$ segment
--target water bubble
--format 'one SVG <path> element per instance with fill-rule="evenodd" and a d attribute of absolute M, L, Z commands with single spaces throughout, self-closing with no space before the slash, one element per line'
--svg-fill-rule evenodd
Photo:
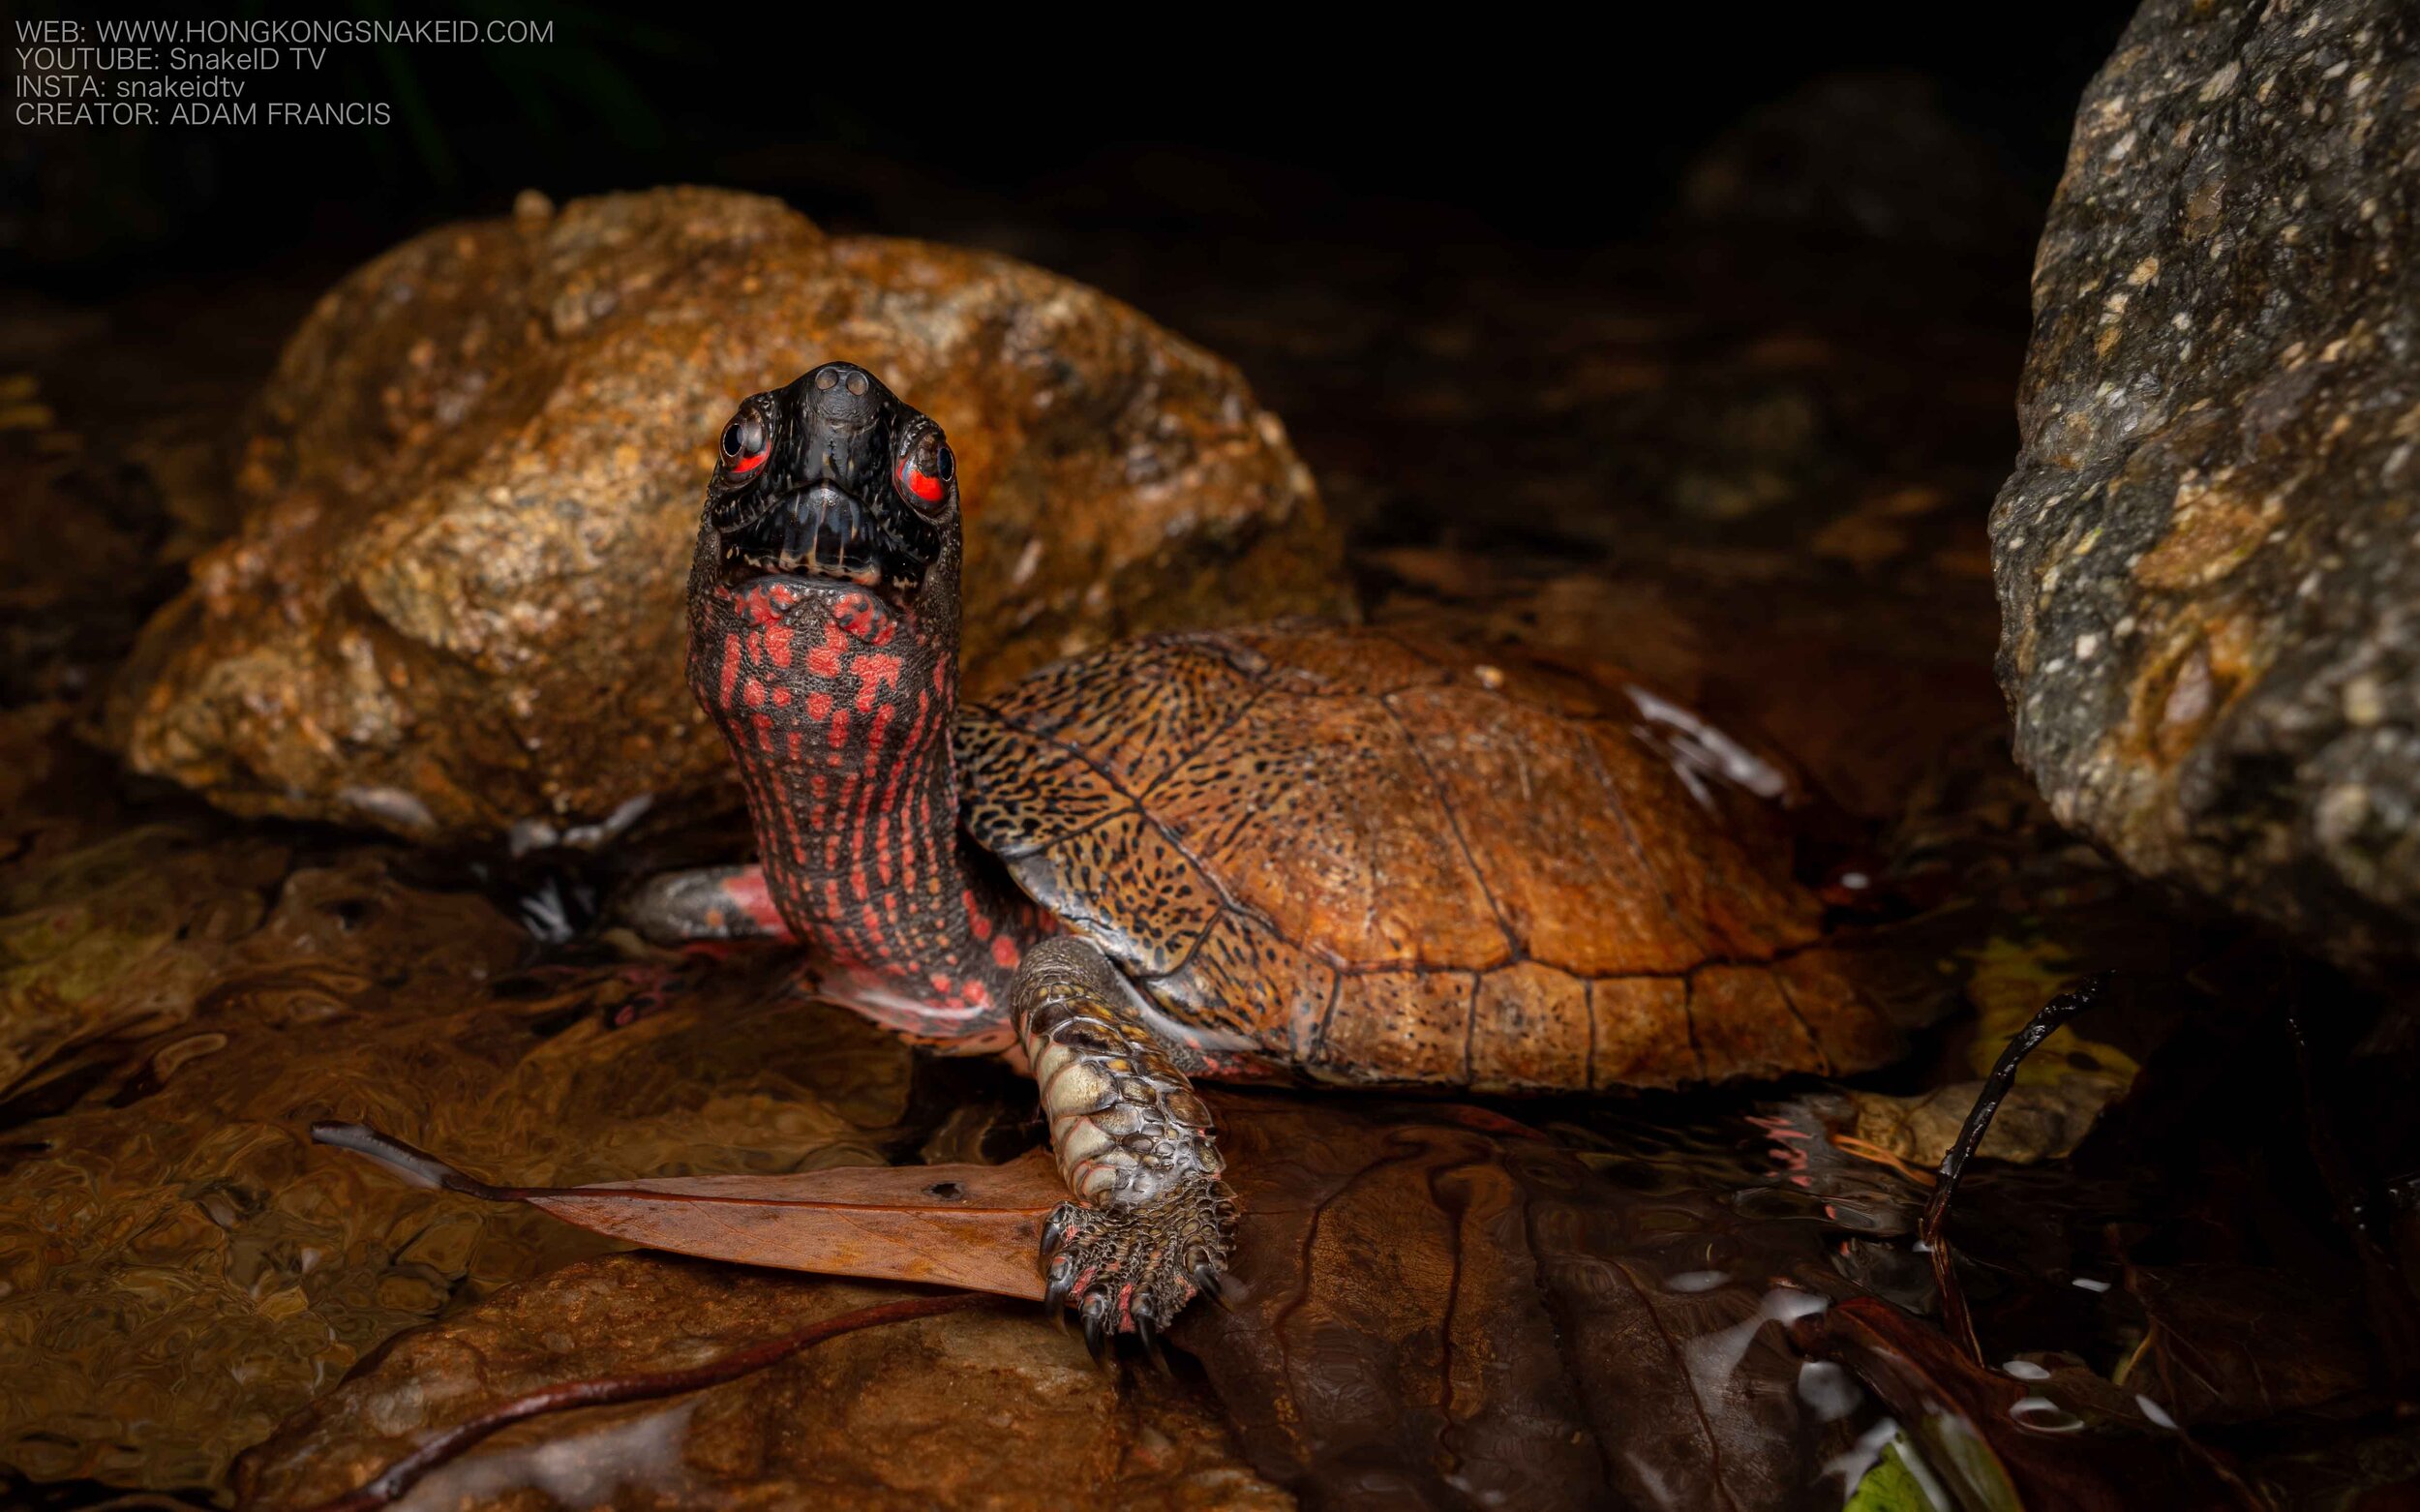
<path fill-rule="evenodd" d="M 2064 1434 L 2078 1431 L 2085 1426 L 2082 1421 L 2049 1399 L 2042 1396 L 2029 1396 L 2020 1399 L 2009 1408 L 2009 1418 L 2019 1426 L 2037 1432 Z"/>
<path fill-rule="evenodd" d="M 1810 1360 L 1801 1365 L 1796 1383 L 1797 1395 L 1820 1422 L 1833 1422 L 1849 1416 L 1862 1403 L 1864 1394 L 1853 1376 L 1841 1366 L 1830 1362 Z"/>
<path fill-rule="evenodd" d="M 1686 1342 L 1683 1354 L 1698 1396 L 1702 1401 L 1722 1401 L 1726 1382 L 1739 1368 L 1760 1330 L 1770 1321 L 1787 1325 L 1800 1318 L 1824 1312 L 1830 1305 L 1828 1298 L 1793 1287 L 1776 1287 L 1764 1294 L 1754 1315 L 1736 1324 Z"/>

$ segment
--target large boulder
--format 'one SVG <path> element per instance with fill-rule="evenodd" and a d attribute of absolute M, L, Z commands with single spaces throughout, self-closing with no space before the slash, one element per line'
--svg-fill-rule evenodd
<path fill-rule="evenodd" d="M 948 427 L 965 473 L 969 541 L 967 668 L 979 686 L 1128 632 L 1339 607 L 1338 549 L 1307 472 L 1233 368 L 1097 291 L 1001 257 L 889 238 L 830 237 L 777 200 L 677 188 L 553 204 L 529 194 L 510 218 L 437 228 L 378 257 L 328 292 L 288 344 L 242 441 L 237 485 L 250 503 L 239 533 L 197 561 L 191 588 L 151 621 L 113 699 L 110 727 L 135 768 L 190 785 L 230 810 L 373 823 L 418 839 L 582 832 L 656 800 L 721 780 L 725 761 L 682 680 L 682 584 L 713 442 L 736 401 L 834 356 L 863 362 Z"/>
<path fill-rule="evenodd" d="M 2000 671 L 2015 717 L 2016 748 L 2062 820 L 2098 839 L 2134 869 L 2281 924 L 2338 960 L 2375 965 L 2413 955 L 2420 928 L 2420 22 L 2402 0 L 2314 0 L 2252 7 L 2147 0 L 2085 97 L 2033 280 L 2036 318 L 2020 402 L 2024 448 L 1992 514 L 1993 556 L 2004 622 Z"/>

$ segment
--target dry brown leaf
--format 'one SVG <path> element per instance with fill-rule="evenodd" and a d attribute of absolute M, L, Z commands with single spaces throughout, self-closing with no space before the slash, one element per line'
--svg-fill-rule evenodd
<path fill-rule="evenodd" d="M 832 1275 L 923 1283 L 1038 1300 L 1044 1290 L 1037 1258 L 1043 1222 L 1068 1195 L 1046 1151 L 1036 1150 L 1010 1164 L 838 1167 L 790 1174 L 656 1178 L 568 1188 L 493 1187 L 360 1125 L 320 1125 L 314 1137 L 380 1160 L 409 1178 L 494 1200 L 525 1201 L 580 1227 L 655 1249 L 709 1258 Z"/>

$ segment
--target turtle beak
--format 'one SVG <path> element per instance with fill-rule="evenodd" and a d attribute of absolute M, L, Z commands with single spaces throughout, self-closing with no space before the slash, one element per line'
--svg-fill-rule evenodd
<path fill-rule="evenodd" d="M 729 585 L 773 574 L 830 578 L 860 586 L 913 594 L 926 565 L 895 530 L 886 529 L 881 513 L 830 481 L 820 481 L 774 497 L 741 528 L 722 534 L 722 576 Z"/>

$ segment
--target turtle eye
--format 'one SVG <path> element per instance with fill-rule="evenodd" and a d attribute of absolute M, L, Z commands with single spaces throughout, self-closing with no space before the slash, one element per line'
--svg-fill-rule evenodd
<path fill-rule="evenodd" d="M 923 429 L 901 453 L 893 469 L 894 485 L 901 498 L 915 507 L 925 511 L 944 502 L 955 471 L 953 453 L 935 428 Z"/>
<path fill-rule="evenodd" d="M 764 464 L 770 455 L 771 443 L 770 429 L 760 414 L 751 408 L 744 409 L 733 418 L 722 434 L 720 448 L 724 466 L 732 475 L 743 475 L 751 472 Z"/>

